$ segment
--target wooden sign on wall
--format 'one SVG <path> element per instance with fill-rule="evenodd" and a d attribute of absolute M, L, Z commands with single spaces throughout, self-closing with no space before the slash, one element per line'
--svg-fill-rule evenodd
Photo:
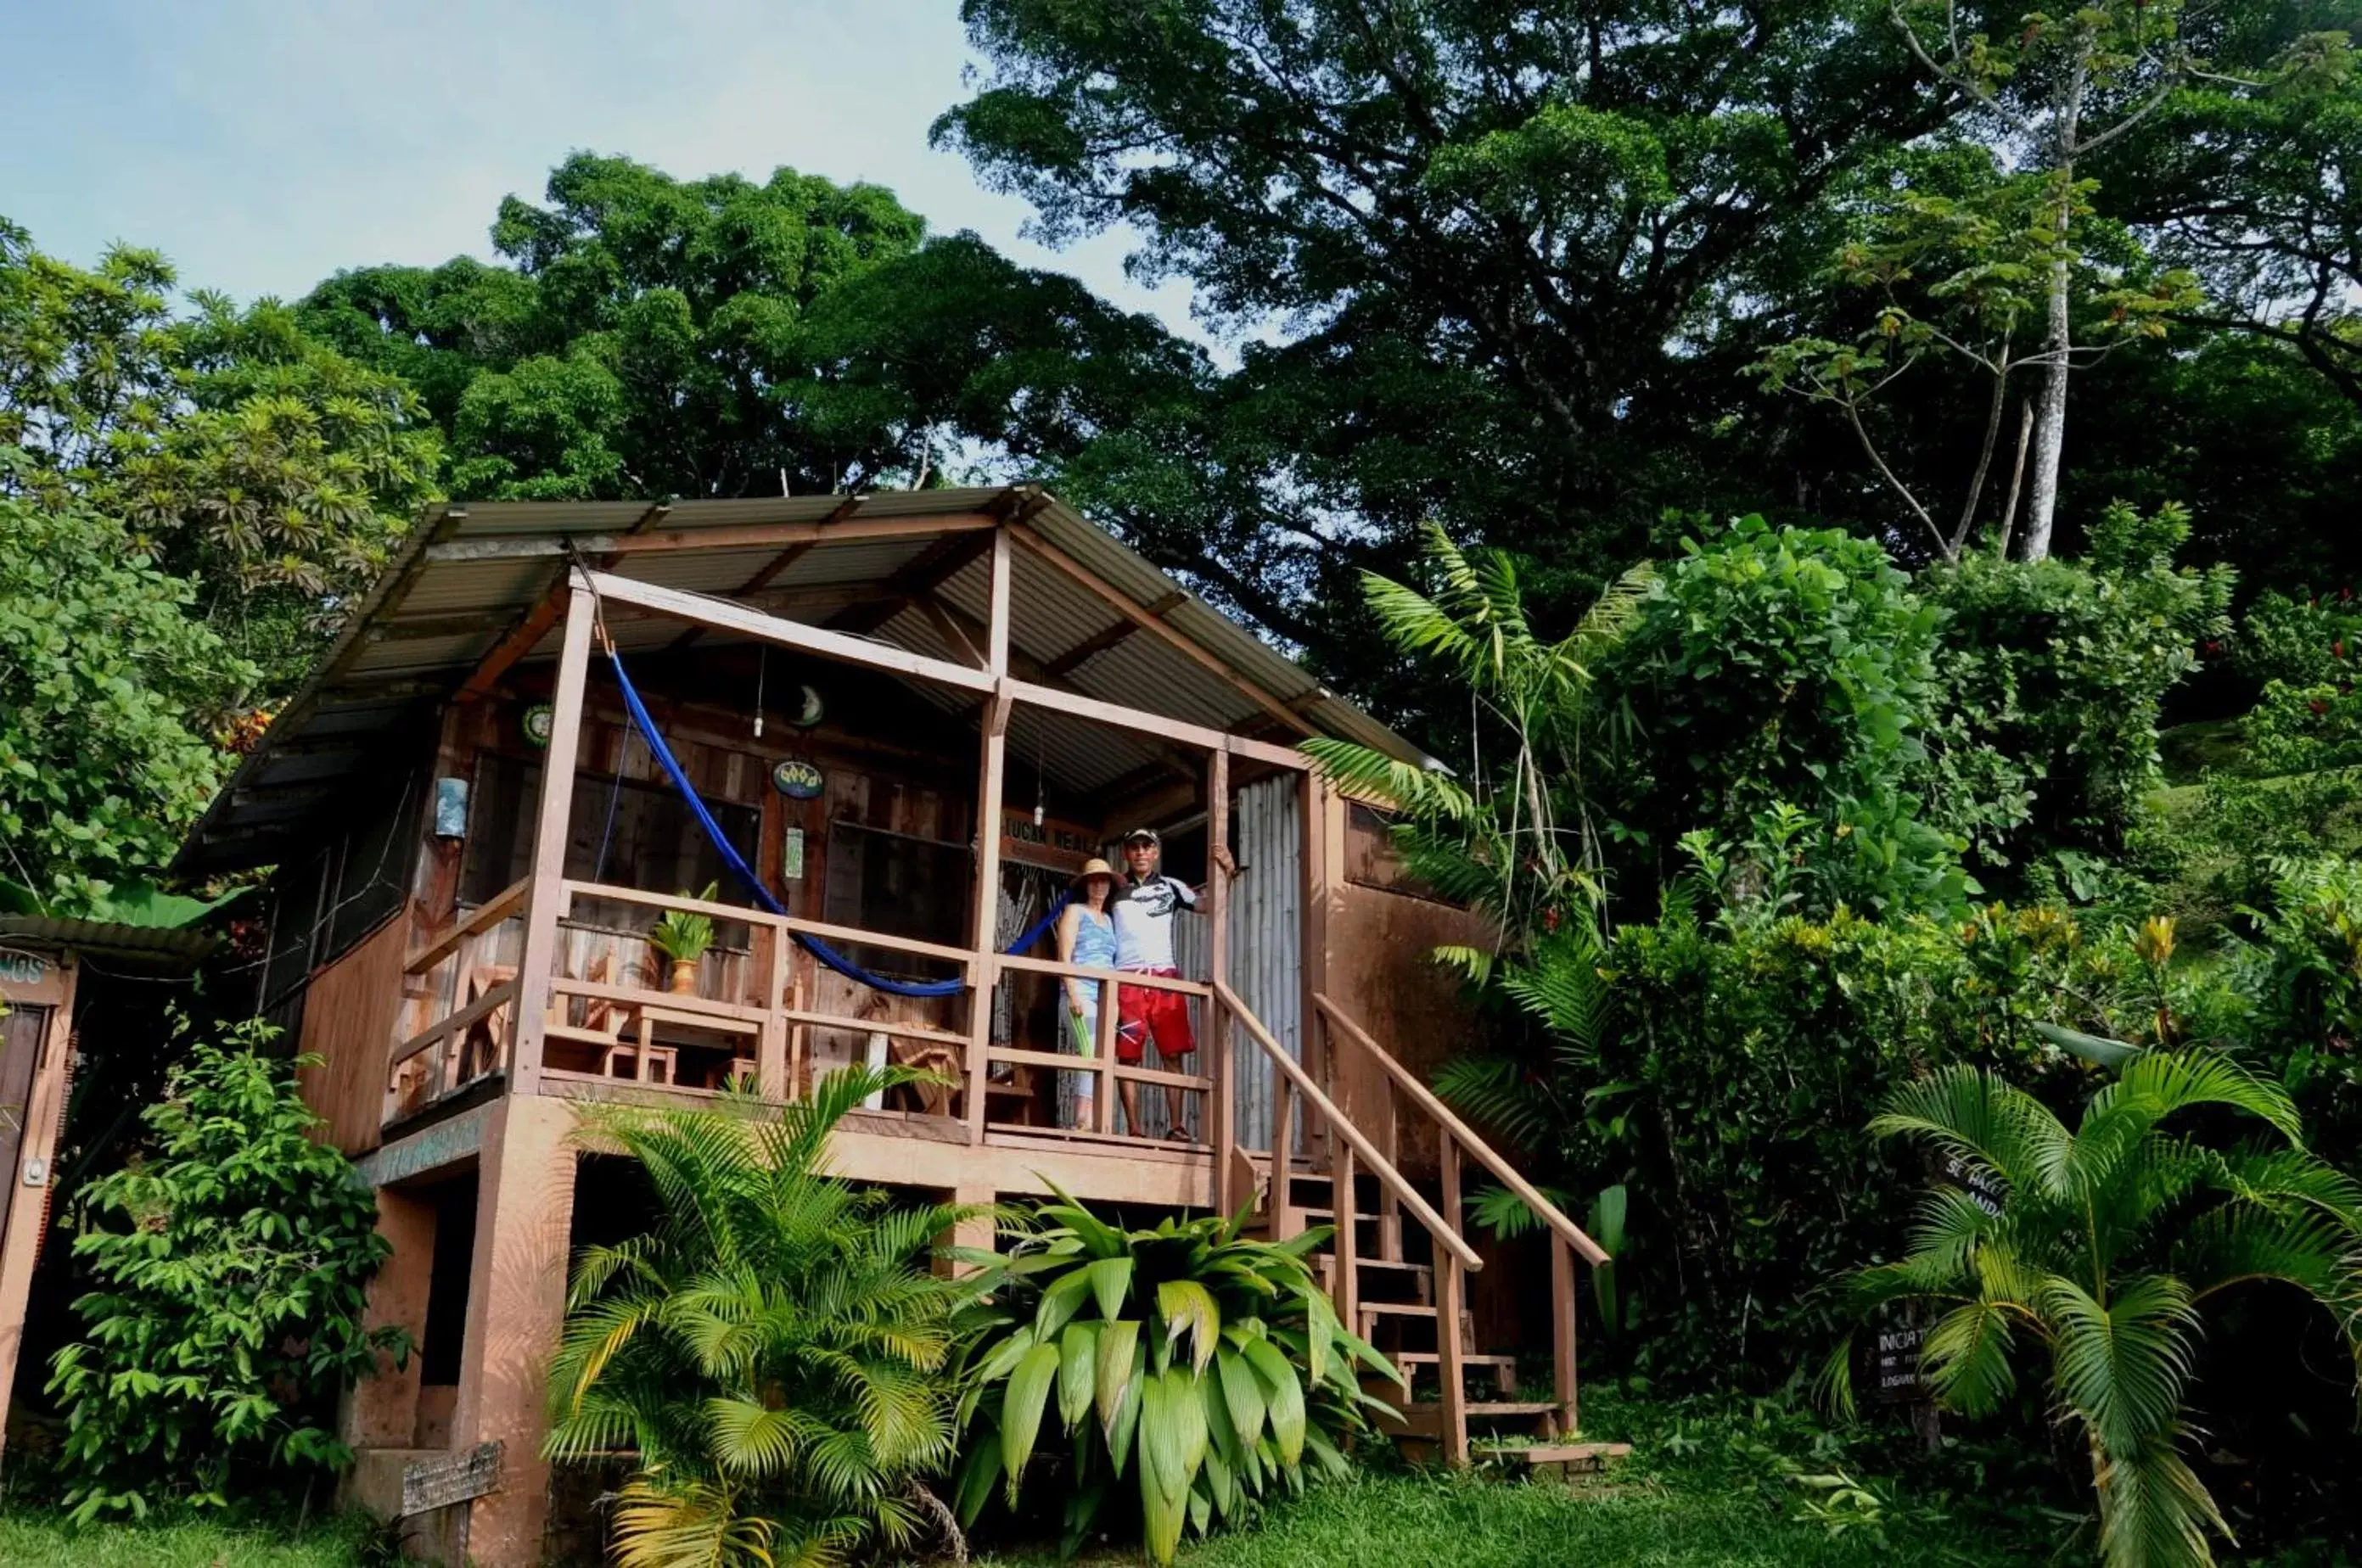
<path fill-rule="evenodd" d="M 495 1440 L 469 1449 L 411 1462 L 403 1469 L 401 1510 L 405 1518 L 439 1509 L 498 1491 L 502 1444 Z"/>
<path fill-rule="evenodd" d="M 1071 872 L 1076 871 L 1100 849 L 1098 833 L 1080 824 L 1048 818 L 1037 826 L 1031 809 L 1010 807 L 1002 812 L 1002 858 Z"/>

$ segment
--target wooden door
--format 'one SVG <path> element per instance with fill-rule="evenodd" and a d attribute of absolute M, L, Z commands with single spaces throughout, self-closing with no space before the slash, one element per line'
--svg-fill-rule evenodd
<path fill-rule="evenodd" d="M 25 1122 L 37 1062 L 50 1025 L 50 1008 L 18 1004 L 0 1015 L 0 1234 L 5 1233 L 10 1203 L 22 1186 L 20 1167 L 26 1131 Z"/>

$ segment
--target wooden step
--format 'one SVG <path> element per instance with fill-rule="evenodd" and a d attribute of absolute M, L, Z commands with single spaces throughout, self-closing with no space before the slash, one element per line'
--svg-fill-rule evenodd
<path fill-rule="evenodd" d="M 1514 1355 L 1466 1354 L 1460 1358 L 1464 1367 L 1485 1368 L 1515 1368 L 1518 1360 Z M 1434 1352 L 1401 1352 L 1389 1354 L 1389 1358 L 1398 1365 L 1440 1365 L 1440 1354 Z"/>
<path fill-rule="evenodd" d="M 1599 1473 L 1629 1456 L 1632 1445 L 1624 1442 L 1546 1442 L 1525 1445 L 1479 1442 L 1472 1445 L 1472 1455 L 1480 1462 L 1520 1469 L 1536 1477 L 1566 1480 Z"/>

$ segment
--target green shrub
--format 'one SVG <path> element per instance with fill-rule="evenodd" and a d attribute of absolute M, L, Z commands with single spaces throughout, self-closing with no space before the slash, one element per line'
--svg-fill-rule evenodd
<path fill-rule="evenodd" d="M 1944 741 L 1938 815 L 1973 838 L 1981 873 L 2067 852 L 2114 853 L 2136 821 L 2143 798 L 2159 784 L 2158 718 L 2166 695 L 2197 664 L 2202 646 L 2224 633 L 2231 579 L 2227 570 L 2175 568 L 2171 557 L 2189 535 L 2188 514 L 2169 506 L 2146 517 L 2121 503 L 2107 510 L 2084 561 L 2003 562 L 1978 555 L 1923 574 L 1914 586 L 1946 616 L 1934 664 L 1942 690 Z"/>
<path fill-rule="evenodd" d="M 854 1069 L 826 1076 L 810 1100 L 782 1106 L 729 1102 L 718 1111 L 607 1107 L 585 1117 L 583 1134 L 639 1161 L 657 1190 L 662 1217 L 653 1232 L 588 1250 L 577 1260 L 551 1390 L 553 1424 L 544 1453 L 557 1462 L 595 1463 L 622 1453 L 636 1457 L 615 1512 L 616 1560 L 626 1568 L 840 1561 L 855 1552 L 911 1542 L 937 1508 L 922 1484 L 953 1458 L 953 1386 L 946 1370 L 959 1288 L 927 1266 L 937 1237 L 971 1212 L 941 1205 L 898 1207 L 885 1191 L 855 1188 L 825 1174 L 825 1146 L 833 1125 L 872 1093 L 919 1076 L 905 1069 Z"/>
<path fill-rule="evenodd" d="M 1385 1359 L 1342 1327 L 1303 1257 L 1329 1234 L 1320 1228 L 1279 1245 L 1240 1238 L 1237 1219 L 1164 1220 L 1153 1229 L 1119 1230 L 1070 1200 L 1041 1206 L 1037 1229 L 1002 1254 L 977 1257 L 977 1303 L 967 1315 L 969 1452 L 959 1486 L 959 1512 L 972 1523 L 1002 1482 L 1010 1505 L 1050 1467 L 1030 1466 L 1044 1427 L 1066 1442 L 1054 1486 L 1063 1495 L 1069 1550 L 1093 1530 L 1114 1487 L 1134 1472 L 1151 1558 L 1168 1563 L 1184 1531 L 1241 1519 L 1276 1487 L 1299 1488 L 1305 1458 L 1341 1471 L 1340 1448 L 1371 1431 L 1363 1409 L 1385 1409 L 1360 1390 L 1361 1370 L 1398 1376 Z"/>
<path fill-rule="evenodd" d="M 76 1302 L 87 1336 L 58 1352 L 49 1387 L 63 1406 L 68 1431 L 59 1458 L 69 1485 L 65 1501 L 78 1523 L 121 1512 L 142 1517 L 165 1497 L 219 1506 L 243 1483 L 293 1479 L 351 1462 L 332 1431 L 336 1397 L 374 1370 L 379 1353 L 408 1354 L 401 1330 L 363 1328 L 367 1284 L 390 1250 L 375 1229 L 375 1199 L 342 1154 L 312 1135 L 319 1124 L 297 1094 L 294 1061 L 260 1055 L 274 1031 L 255 1023 L 232 1029 L 223 1045 L 199 1044 L 169 1080 L 165 1100 L 143 1113 L 154 1145 L 138 1163 L 95 1182 L 82 1201 L 95 1224 L 75 1240 L 74 1252 L 101 1284 Z"/>
<path fill-rule="evenodd" d="M 2301 599 L 2274 590 L 2262 593 L 2247 609 L 2231 643 L 2235 666 L 2258 683 L 2281 682 L 2295 685 L 2332 685 L 2349 677 L 2356 661 L 2362 659 L 2362 606 L 2346 588 L 2332 596 Z"/>
<path fill-rule="evenodd" d="M 0 843 L 9 850 L 5 871 L 61 913 L 79 913 L 103 899 L 109 886 L 166 862 L 233 761 L 193 728 L 192 715 L 214 716 L 254 677 L 252 667 L 231 656 L 219 636 L 191 619 L 192 589 L 157 568 L 120 523 L 68 500 L 49 507 L 9 494 L 21 457 L 0 444 Z"/>
<path fill-rule="evenodd" d="M 1681 835 L 1697 830 L 1717 844 L 1741 841 L 1776 806 L 1802 814 L 1804 828 L 1793 847 L 1821 865 L 1805 913 L 1826 914 L 1840 901 L 1863 910 L 1948 914 L 1972 891 L 1959 866 L 1960 837 L 1925 817 L 1922 802 L 1939 692 L 1934 663 L 1939 614 L 1920 600 L 1878 543 L 1837 532 L 1776 528 L 1750 516 L 1708 543 L 1684 542 L 1684 556 L 1663 572 L 1641 604 L 1637 621 L 1608 655 L 1598 678 L 1636 716 L 1639 733 L 1611 789 L 1617 836 L 1645 851 L 1634 868 L 1656 872 L 1639 885 L 1616 887 L 1628 900 L 1677 868 L 1669 860 Z"/>

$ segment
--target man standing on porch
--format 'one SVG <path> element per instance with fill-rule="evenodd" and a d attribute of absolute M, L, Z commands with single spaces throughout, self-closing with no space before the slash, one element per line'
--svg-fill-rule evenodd
<path fill-rule="evenodd" d="M 1123 839 L 1123 857 L 1131 880 L 1112 905 L 1119 970 L 1178 979 L 1173 926 L 1179 908 L 1196 906 L 1198 891 L 1161 872 L 1161 838 L 1145 827 L 1132 829 Z M 1162 988 L 1118 986 L 1117 1061 L 1138 1066 L 1152 1039 L 1162 1059 L 1174 1063 L 1195 1053 L 1195 1042 L 1185 993 Z M 1179 1090 L 1169 1084 L 1164 1086 L 1168 1139 L 1187 1142 Z M 1142 1134 L 1136 1085 L 1128 1080 L 1118 1082 L 1128 1133 Z M 1217 843 L 1210 850 L 1216 866 L 1227 873 L 1231 868 L 1227 846 Z"/>

